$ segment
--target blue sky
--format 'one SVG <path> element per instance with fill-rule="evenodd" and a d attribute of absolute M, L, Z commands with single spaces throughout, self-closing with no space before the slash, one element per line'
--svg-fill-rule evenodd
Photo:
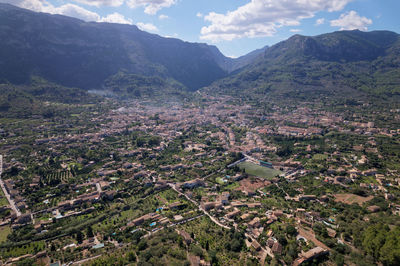
<path fill-rule="evenodd" d="M 108 22 L 134 24 L 143 30 L 158 34 L 162 36 L 174 37 L 191 42 L 204 42 L 215 45 L 226 55 L 236 57 L 267 45 L 271 45 L 286 39 L 294 34 L 313 35 L 345 29 L 376 30 L 390 30 L 400 33 L 400 19 L 397 13 L 400 8 L 400 0 L 0 0 L 0 2 L 5 2 L 36 11 L 72 16 L 88 21 Z"/>

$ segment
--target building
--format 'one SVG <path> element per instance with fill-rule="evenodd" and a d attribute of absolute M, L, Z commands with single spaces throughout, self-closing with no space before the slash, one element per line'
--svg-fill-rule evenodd
<path fill-rule="evenodd" d="M 272 252 L 275 254 L 281 254 L 283 249 L 282 245 L 278 242 L 277 241 L 273 244 L 272 248 Z"/>
<path fill-rule="evenodd" d="M 227 214 L 226 213 L 226 217 L 231 219 L 232 218 L 240 214 L 240 210 L 237 209 L 233 211 Z"/>
<path fill-rule="evenodd" d="M 330 252 L 320 247 L 316 247 L 312 249 L 304 253 L 304 252 L 294 261 L 293 265 L 296 266 L 300 265 L 313 259 L 329 253 Z"/>
<path fill-rule="evenodd" d="M 253 240 L 251 245 L 256 251 L 260 251 L 261 249 L 261 245 L 255 240 Z"/>
<path fill-rule="evenodd" d="M 199 179 L 195 179 L 190 181 L 189 181 L 182 184 L 183 189 L 184 188 L 188 188 L 191 189 L 196 188 L 201 186 L 205 186 L 205 184 L 203 180 Z"/>

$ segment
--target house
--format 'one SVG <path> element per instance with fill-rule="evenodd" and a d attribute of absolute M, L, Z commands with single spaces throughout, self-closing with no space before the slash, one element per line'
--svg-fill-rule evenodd
<path fill-rule="evenodd" d="M 327 226 L 326 230 L 327 228 L 328 236 L 332 238 L 336 237 L 336 233 L 337 235 L 336 231 L 328 227 Z"/>
<path fill-rule="evenodd" d="M 193 241 L 193 240 L 188 233 L 183 230 L 177 230 L 177 233 L 183 237 L 186 244 L 186 245 L 190 245 Z"/>
<path fill-rule="evenodd" d="M 304 252 L 294 261 L 293 265 L 296 266 L 300 265 L 305 262 L 309 261 L 313 259 L 329 253 L 330 252 L 320 247 L 316 247 L 312 249 L 304 253 Z"/>
<path fill-rule="evenodd" d="M 23 224 L 30 223 L 32 220 L 31 214 L 29 213 L 25 214 L 23 214 L 19 217 L 17 218 L 16 222 L 19 224 Z"/>
<path fill-rule="evenodd" d="M 192 180 L 184 183 L 183 182 L 182 187 L 191 189 L 196 188 L 201 186 L 205 186 L 205 182 L 202 180 L 197 178 L 197 179 Z"/>
<path fill-rule="evenodd" d="M 254 202 L 256 203 L 248 203 L 247 206 L 249 208 L 259 208 L 263 205 L 259 202 Z"/>
<path fill-rule="evenodd" d="M 254 191 L 246 190 L 241 191 L 246 195 L 244 196 L 251 197 L 256 195 L 256 193 Z"/>
<path fill-rule="evenodd" d="M 301 201 L 302 200 L 310 201 L 313 200 L 316 200 L 316 196 L 314 195 L 301 195 L 297 198 Z"/>
<path fill-rule="evenodd" d="M 260 218 L 259 217 L 255 217 L 253 220 L 248 223 L 248 226 L 252 228 L 257 228 L 261 226 L 260 222 Z"/>
<path fill-rule="evenodd" d="M 279 217 L 283 216 L 283 211 L 281 210 L 275 210 L 274 212 L 273 210 L 273 215 L 277 216 L 275 217 Z"/>
<path fill-rule="evenodd" d="M 154 187 L 156 190 L 160 190 L 165 189 L 169 187 L 166 181 L 164 180 L 158 180 L 156 183 L 155 187 Z"/>
<path fill-rule="evenodd" d="M 373 213 L 380 211 L 380 207 L 375 205 L 371 205 L 373 206 L 370 206 L 366 209 L 369 211 Z"/>
<path fill-rule="evenodd" d="M 236 209 L 234 211 L 230 212 L 227 214 L 226 213 L 226 217 L 231 219 L 232 218 L 238 215 L 239 213 L 240 215 L 240 210 Z"/>
<path fill-rule="evenodd" d="M 229 204 L 229 199 L 230 193 L 228 192 L 223 192 L 221 196 L 220 197 L 220 202 L 225 205 Z"/>
<path fill-rule="evenodd" d="M 101 195 L 102 198 L 108 200 L 113 200 L 116 194 L 116 192 L 117 191 L 114 190 L 110 191 L 102 192 Z"/>
<path fill-rule="evenodd" d="M 375 169 L 370 169 L 362 172 L 362 175 L 367 176 L 375 176 L 377 174 L 377 170 Z"/>
<path fill-rule="evenodd" d="M 185 203 L 179 202 L 175 202 L 173 203 L 172 203 L 168 205 L 169 209 L 180 209 L 185 207 L 186 205 Z"/>
<path fill-rule="evenodd" d="M 207 211 L 211 209 L 215 208 L 215 202 L 202 202 L 201 205 L 202 208 Z"/>
<path fill-rule="evenodd" d="M 268 238 L 266 243 L 269 248 L 272 248 L 276 240 L 271 237 L 269 238 Z"/>
<path fill-rule="evenodd" d="M 138 179 L 143 178 L 147 176 L 147 172 L 145 171 L 141 171 L 133 175 L 133 177 L 134 179 Z"/>
<path fill-rule="evenodd" d="M 253 240 L 251 245 L 256 251 L 260 251 L 261 249 L 261 245 L 255 240 Z"/>
<path fill-rule="evenodd" d="M 282 245 L 278 242 L 277 241 L 273 244 L 272 248 L 272 252 L 275 254 L 281 254 L 283 249 Z"/>

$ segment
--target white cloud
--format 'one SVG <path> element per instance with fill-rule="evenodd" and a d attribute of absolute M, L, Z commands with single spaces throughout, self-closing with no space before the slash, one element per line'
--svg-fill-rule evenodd
<path fill-rule="evenodd" d="M 86 21 L 105 22 L 125 24 L 132 24 L 132 20 L 126 18 L 122 15 L 118 13 L 114 13 L 110 14 L 105 17 L 101 17 L 99 14 L 95 13 L 77 5 L 68 3 L 57 7 L 48 2 L 44 0 L 0 0 L 0 2 L 8 3 L 24 8 L 32 10 L 37 12 L 41 12 L 53 14 L 58 14 L 77 18 Z"/>
<path fill-rule="evenodd" d="M 290 29 L 290 32 L 297 33 L 297 32 L 301 32 L 303 30 L 299 29 Z"/>
<path fill-rule="evenodd" d="M 169 38 L 176 38 L 179 36 L 177 35 L 179 34 L 175 33 L 172 35 L 166 35 L 162 37 Z"/>
<path fill-rule="evenodd" d="M 199 18 L 202 18 L 204 15 L 200 12 L 199 12 L 195 15 Z"/>
<path fill-rule="evenodd" d="M 315 25 L 321 25 L 325 23 L 325 19 L 323 18 L 319 18 L 321 19 L 317 19 Z"/>
<path fill-rule="evenodd" d="M 161 20 L 168 19 L 169 17 L 169 16 L 162 14 L 160 15 L 159 16 L 160 21 Z"/>
<path fill-rule="evenodd" d="M 201 39 L 214 41 L 225 40 L 231 40 L 246 37 L 257 37 L 270 36 L 274 35 L 279 27 L 288 26 L 299 26 L 302 19 L 313 17 L 318 11 L 328 11 L 330 12 L 342 10 L 351 0 L 250 0 L 252 1 L 233 11 L 229 11 L 225 14 L 220 14 L 212 12 L 203 18 L 212 24 L 201 29 Z"/>
<path fill-rule="evenodd" d="M 146 23 L 138 22 L 137 24 L 138 28 L 144 31 L 147 31 L 154 32 L 158 31 L 158 28 L 154 25 L 150 23 Z"/>
<path fill-rule="evenodd" d="M 143 7 L 145 8 L 144 12 L 147 14 L 154 15 L 160 10 L 163 8 L 169 7 L 175 4 L 176 4 L 177 0 L 127 0 L 127 5 L 131 8 Z"/>
<path fill-rule="evenodd" d="M 122 14 L 115 12 L 114 13 L 107 15 L 107 16 L 100 19 L 99 22 L 117 23 L 122 24 L 128 24 L 132 25 L 133 23 L 134 22 L 130 19 L 125 18 Z"/>
<path fill-rule="evenodd" d="M 335 20 L 330 21 L 330 25 L 336 27 L 340 27 L 340 30 L 351 30 L 358 29 L 363 31 L 367 31 L 368 27 L 367 26 L 372 24 L 372 20 L 365 17 L 362 17 L 358 15 L 356 11 L 352 11 L 345 13 L 341 14 L 339 18 Z"/>
<path fill-rule="evenodd" d="M 98 13 L 92 12 L 81 7 L 73 4 L 66 4 L 59 7 L 55 7 L 48 13 L 59 14 L 60 14 L 77 18 L 81 19 L 85 21 L 98 21 L 102 18 L 97 14 Z"/>
<path fill-rule="evenodd" d="M 73 1 L 84 4 L 92 6 L 100 7 L 101 6 L 111 6 L 116 7 L 121 6 L 124 2 L 124 0 L 73 0 Z"/>

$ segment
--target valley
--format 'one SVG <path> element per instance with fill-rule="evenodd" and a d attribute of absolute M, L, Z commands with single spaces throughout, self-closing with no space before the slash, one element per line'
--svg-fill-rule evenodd
<path fill-rule="evenodd" d="M 343 30 L 315 36 L 295 35 L 272 46 L 267 46 L 235 59 L 224 56 L 214 45 L 192 43 L 148 33 L 135 26 L 110 23 L 88 22 L 69 17 L 35 12 L 0 3 L 0 36 L 4 41 L 0 43 L 0 265 L 339 265 L 400 265 L 400 35 L 390 31 Z"/>

